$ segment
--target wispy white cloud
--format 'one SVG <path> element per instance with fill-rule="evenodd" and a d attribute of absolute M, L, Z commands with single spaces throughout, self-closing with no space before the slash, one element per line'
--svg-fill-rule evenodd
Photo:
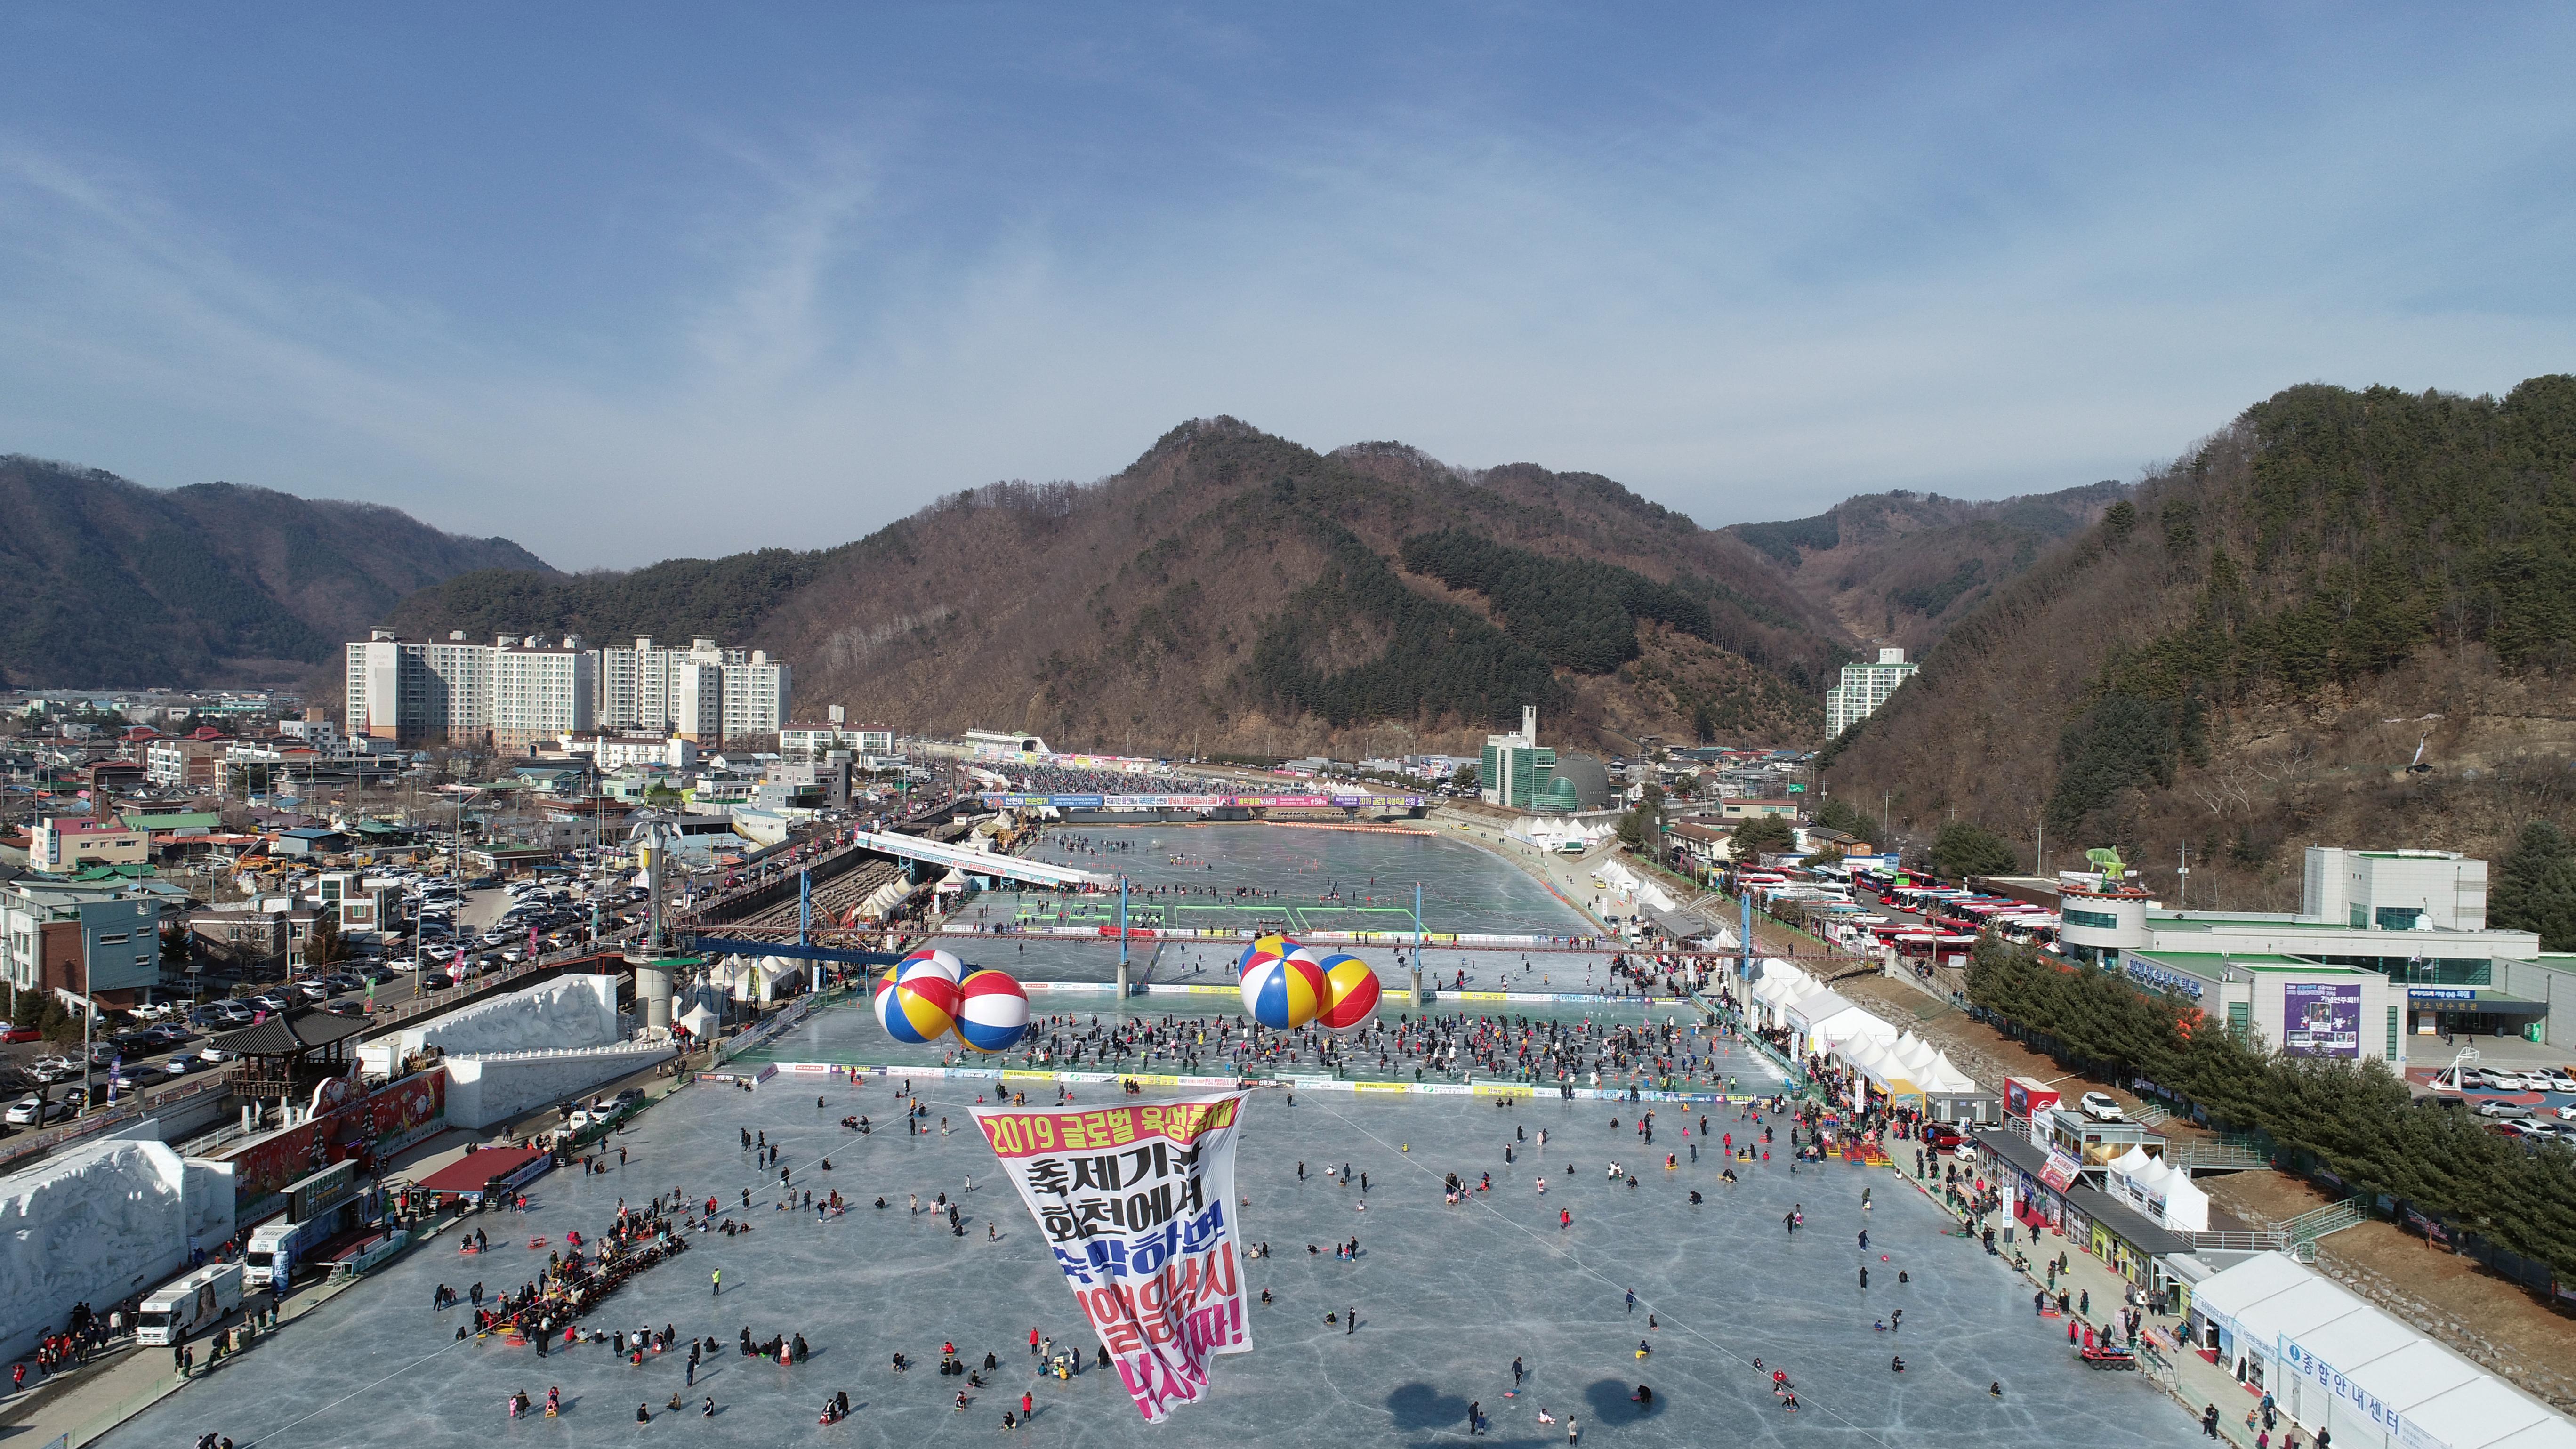
<path fill-rule="evenodd" d="M 2137 78 L 2093 116 L 2080 101 L 2107 44 L 2159 41 L 2094 33 L 1868 64 L 1857 82 L 1788 101 L 1777 91 L 1668 92 L 1616 113 L 1479 95 L 1472 74 L 1390 98 L 1300 110 L 1261 98 L 1262 123 L 1224 129 L 1210 86 L 1184 87 L 1129 45 L 1045 48 L 1004 73 L 1105 90 L 1135 80 L 1176 123 L 1211 127 L 1186 156 L 1142 165 L 1071 117 L 1059 147 L 1038 131 L 957 139 L 964 100 L 890 96 L 793 125 L 687 114 L 660 133 L 690 178 L 619 232 L 633 254 L 615 279 L 538 274 L 526 288 L 614 287 L 611 321 L 537 326 L 399 275 L 297 268 L 191 203 L 143 158 L 0 130 L 0 442 L 176 483 L 212 476 L 399 504 L 446 528 L 508 534 L 566 566 L 851 538 L 945 491 L 1005 476 L 1098 476 L 1184 417 L 1227 411 L 1316 446 L 1393 436 L 1470 465 L 1522 460 L 1605 472 L 1709 522 L 1809 513 L 1848 492 L 1892 486 L 1992 495 L 2134 473 L 2278 386 L 2311 379 L 2485 389 L 2566 365 L 2567 283 L 2500 289 L 2490 278 L 2564 253 L 2570 218 L 2531 178 L 2564 174 L 2568 124 L 2470 56 L 2427 91 L 2351 86 L 2352 70 L 2229 103 L 2226 87 Z M 1264 65 L 1265 38 L 1221 25 L 1185 41 L 1212 64 Z M 442 242 L 509 254 L 510 237 L 456 232 Z M 2452 255 L 2474 255 L 2489 277 L 2452 276 Z"/>

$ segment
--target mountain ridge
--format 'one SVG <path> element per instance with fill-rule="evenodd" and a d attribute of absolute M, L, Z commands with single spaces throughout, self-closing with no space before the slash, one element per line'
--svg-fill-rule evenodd
<path fill-rule="evenodd" d="M 0 537 L 0 560 L 17 586 L 17 606 L 0 625 L 0 680 L 16 687 L 135 685 L 197 686 L 293 682 L 332 662 L 343 640 L 358 636 L 403 597 L 471 568 L 502 567 L 551 573 L 543 560 L 509 540 L 445 534 L 387 505 L 307 498 L 223 481 L 156 490 L 106 472 L 20 455 L 0 455 L 0 513 L 14 522 Z"/>
<path fill-rule="evenodd" d="M 911 729 L 1002 722 L 1102 745 L 1275 752 L 1404 740 L 1459 749 L 1541 702 L 1580 740 L 1724 732 L 1783 743 L 1810 740 L 1821 718 L 1821 695 L 1849 648 L 1831 621 L 1748 546 L 1594 473 L 1557 473 L 1528 463 L 1463 470 L 1399 442 L 1360 443 L 1321 454 L 1227 416 L 1171 428 L 1127 468 L 1092 485 L 1005 483 L 951 495 L 858 541 L 827 549 L 666 562 L 619 576 L 463 576 L 405 601 L 388 616 L 404 632 L 576 632 L 595 638 L 712 632 L 775 652 L 798 665 L 797 695 Z M 1617 601 L 1596 600 L 1594 651 L 1577 660 L 1549 659 L 1503 602 L 1411 568 L 1405 540 L 1463 529 L 1540 571 L 1602 581 L 1612 569 L 1688 597 L 1657 606 L 1683 620 L 1616 618 Z M 1405 645 L 1334 592 L 1355 589 L 1441 637 L 1437 648 Z"/>
<path fill-rule="evenodd" d="M 2567 819 L 2576 805 L 2576 712 L 2565 707 L 2565 673 L 2576 666 L 2576 376 L 2530 378 L 2502 398 L 2306 385 L 2274 394 L 2155 474 L 1957 624 L 1883 709 L 1828 748 L 1827 788 L 1918 841 L 1952 817 L 1995 829 L 2030 863 L 2045 828 L 2053 866 L 2071 863 L 2082 846 L 2119 845 L 2177 900 L 2182 851 L 2190 851 L 2190 905 L 2273 910 L 2298 908 L 2300 844 L 2446 848 L 2498 860 L 2529 822 Z"/>

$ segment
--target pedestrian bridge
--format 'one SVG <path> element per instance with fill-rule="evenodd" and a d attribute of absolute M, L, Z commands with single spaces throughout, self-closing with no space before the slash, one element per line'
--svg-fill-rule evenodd
<path fill-rule="evenodd" d="M 1115 877 L 1025 859 L 997 852 L 975 850 L 914 836 L 857 831 L 850 838 L 860 848 L 965 871 L 969 874 L 994 876 L 1052 887 L 1114 887 Z"/>

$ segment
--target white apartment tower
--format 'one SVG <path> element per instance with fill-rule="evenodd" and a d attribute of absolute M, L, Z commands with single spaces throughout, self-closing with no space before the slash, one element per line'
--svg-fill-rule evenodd
<path fill-rule="evenodd" d="M 504 635 L 489 652 L 489 713 L 493 743 L 507 750 L 550 741 L 566 733 L 594 728 L 598 653 L 582 649 L 577 636 L 568 636 L 557 646 L 546 646 L 534 635 L 514 641 Z"/>
<path fill-rule="evenodd" d="M 1836 737 L 1875 711 L 1919 666 L 1907 662 L 1902 648 L 1881 648 L 1874 664 L 1849 664 L 1842 667 L 1839 684 L 1828 690 L 1826 705 L 1826 737 Z"/>
<path fill-rule="evenodd" d="M 483 741 L 514 749 L 593 729 L 679 735 L 706 746 L 779 734 L 791 705 L 790 668 L 761 651 L 722 647 L 714 639 L 696 638 L 688 648 L 658 648 L 646 637 L 630 647 L 586 648 L 576 635 L 552 642 L 537 637 L 500 635 L 490 645 L 467 643 L 460 631 L 435 642 L 409 642 L 377 630 L 368 639 L 347 644 L 346 693 L 350 733 L 402 744 Z"/>
<path fill-rule="evenodd" d="M 713 638 L 694 638 L 687 648 L 657 646 L 650 637 L 638 637 L 631 647 L 610 646 L 601 650 L 600 724 L 603 729 L 674 733 L 702 744 L 777 735 L 788 724 L 791 693 L 791 668 L 762 651 L 723 647 Z"/>

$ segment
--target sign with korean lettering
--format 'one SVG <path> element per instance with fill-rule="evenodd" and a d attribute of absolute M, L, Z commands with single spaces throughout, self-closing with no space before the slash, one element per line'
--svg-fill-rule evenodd
<path fill-rule="evenodd" d="M 1086 1110 L 973 1109 L 983 1132 L 1038 1223 L 1073 1293 L 1147 1422 L 1155 1422 L 1206 1392 L 1210 1357 L 1251 1349 L 1235 1217 L 1234 1148 L 1244 1100 L 1240 1092 Z"/>

